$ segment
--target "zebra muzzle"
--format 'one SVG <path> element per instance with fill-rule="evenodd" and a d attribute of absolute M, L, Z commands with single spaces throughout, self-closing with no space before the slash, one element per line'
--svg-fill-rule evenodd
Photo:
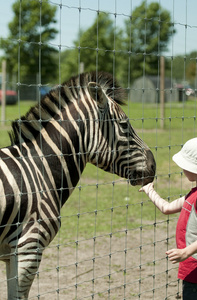
<path fill-rule="evenodd" d="M 133 170 L 129 177 L 130 183 L 133 186 L 140 185 L 144 186 L 145 185 L 152 182 L 154 180 L 156 169 L 156 163 L 153 155 L 151 151 L 149 150 L 148 149 L 146 154 L 147 156 L 147 160 L 145 166 L 140 170 Z"/>

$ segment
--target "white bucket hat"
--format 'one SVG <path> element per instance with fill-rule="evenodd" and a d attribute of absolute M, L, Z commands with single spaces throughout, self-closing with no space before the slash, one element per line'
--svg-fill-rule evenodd
<path fill-rule="evenodd" d="M 193 173 L 197 174 L 197 138 L 194 138 L 189 140 L 185 143 L 180 151 L 172 157 L 173 161 L 181 168 L 192 173 Z"/>

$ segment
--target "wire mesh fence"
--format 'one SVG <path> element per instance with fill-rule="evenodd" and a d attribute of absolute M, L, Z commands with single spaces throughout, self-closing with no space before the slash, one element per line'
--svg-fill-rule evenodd
<path fill-rule="evenodd" d="M 62 88 L 62 82 L 82 72 L 101 71 L 112 73 L 115 91 L 115 78 L 117 78 L 126 95 L 126 104 L 123 108 L 132 126 L 153 152 L 157 166 L 154 182 L 155 188 L 165 200 L 170 201 L 186 194 L 191 188 L 182 172 L 172 161 L 172 157 L 188 139 L 196 136 L 196 22 L 194 12 L 197 4 L 193 1 L 155 1 L 113 0 L 109 1 L 67 0 L 41 1 L 35 0 L 27 1 L 12 1 L 15 20 L 10 27 L 10 32 L 5 34 L 1 38 L 2 57 L 7 58 L 6 97 L 10 88 L 16 92 L 16 102 L 13 106 L 7 105 L 5 123 L 2 127 L 1 148 L 10 144 L 7 132 L 10 128 L 11 120 L 18 118 L 20 123 L 24 122 L 22 116 L 33 106 L 41 102 L 42 97 L 52 88 Z M 165 216 L 158 211 L 144 193 L 139 193 L 139 186 L 131 186 L 128 180 L 100 170 L 98 161 L 96 167 L 88 163 L 69 199 L 64 205 L 58 218 L 61 222 L 61 228 L 54 239 L 44 251 L 41 264 L 36 274 L 28 299 L 152 299 L 156 300 L 167 299 L 181 299 L 182 282 L 177 278 L 177 265 L 173 265 L 166 256 L 166 250 L 176 247 L 175 238 L 177 215 Z M 7 299 L 5 263 L 1 261 L 0 276 L 1 299 Z M 4 258 L 3 245 L 0 249 L 0 255 Z M 45 167 L 41 171 L 44 179 L 45 173 Z M 4 200 L 4 188 L 0 197 Z M 42 117 L 39 125 L 41 130 Z M 6 26 L 10 20 L 5 20 Z"/>

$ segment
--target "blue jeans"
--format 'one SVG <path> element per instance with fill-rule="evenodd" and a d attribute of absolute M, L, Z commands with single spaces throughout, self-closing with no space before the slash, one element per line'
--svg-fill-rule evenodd
<path fill-rule="evenodd" d="M 197 298 L 197 283 L 192 283 L 185 281 L 183 281 L 183 300 L 196 300 Z"/>

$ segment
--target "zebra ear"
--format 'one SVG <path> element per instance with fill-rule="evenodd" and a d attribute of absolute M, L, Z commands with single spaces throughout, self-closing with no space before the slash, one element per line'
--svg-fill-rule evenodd
<path fill-rule="evenodd" d="M 97 103 L 99 107 L 100 108 L 104 108 L 106 105 L 108 101 L 108 99 L 105 93 L 100 85 L 94 82 L 89 82 L 88 84 L 88 88 L 91 98 L 95 100 Z"/>

